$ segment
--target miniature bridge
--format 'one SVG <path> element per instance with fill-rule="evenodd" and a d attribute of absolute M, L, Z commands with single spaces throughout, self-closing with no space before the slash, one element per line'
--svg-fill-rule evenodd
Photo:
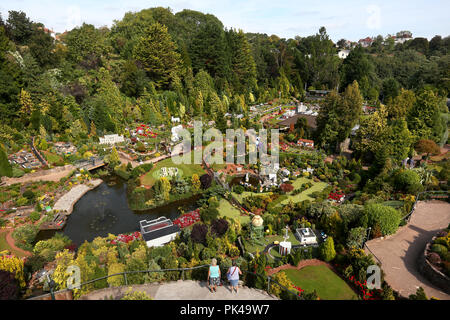
<path fill-rule="evenodd" d="M 92 157 L 86 160 L 82 160 L 75 163 L 75 166 L 79 169 L 83 169 L 89 171 L 105 166 L 106 164 L 103 159 L 104 158 L 98 157 Z"/>

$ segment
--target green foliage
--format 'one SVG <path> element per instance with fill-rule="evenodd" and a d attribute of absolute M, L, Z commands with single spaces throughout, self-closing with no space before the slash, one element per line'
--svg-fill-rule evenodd
<path fill-rule="evenodd" d="M 367 214 L 369 226 L 372 226 L 373 229 L 378 226 L 383 236 L 388 235 L 395 233 L 400 223 L 401 219 L 400 213 L 395 209 L 391 207 L 385 206 L 381 204 L 370 204 L 365 206 L 364 214 Z"/>
<path fill-rule="evenodd" d="M 421 178 L 416 171 L 410 170 L 399 170 L 394 177 L 394 184 L 397 190 L 406 192 L 410 194 L 414 194 L 414 195 L 418 192 L 422 190 Z"/>
<path fill-rule="evenodd" d="M 146 29 L 145 35 L 140 38 L 135 48 L 134 47 L 133 57 L 142 64 L 143 67 L 151 79 L 159 86 L 167 86 L 173 77 L 173 75 L 177 73 L 180 66 L 180 56 L 176 50 L 176 44 L 173 42 L 166 26 L 156 23 Z"/>
<path fill-rule="evenodd" d="M 0 146 L 0 177 L 4 176 L 11 177 L 13 174 L 13 170 L 11 165 L 8 160 L 5 150 Z"/>
<path fill-rule="evenodd" d="M 332 261 L 335 258 L 336 254 L 334 246 L 334 242 L 333 238 L 329 236 L 320 246 L 319 249 L 321 258 L 325 261 L 328 262 Z"/>

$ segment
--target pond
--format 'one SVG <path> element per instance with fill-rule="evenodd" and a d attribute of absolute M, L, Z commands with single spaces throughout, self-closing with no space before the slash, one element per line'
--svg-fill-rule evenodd
<path fill-rule="evenodd" d="M 85 194 L 75 205 L 72 213 L 69 217 L 62 233 L 69 237 L 77 246 L 81 245 L 85 240 L 90 241 L 99 236 L 104 237 L 111 233 L 116 235 L 122 233 L 127 233 L 139 231 L 139 220 L 151 220 L 159 217 L 164 216 L 172 220 L 176 219 L 181 213 L 181 208 L 186 212 L 196 208 L 196 203 L 199 197 L 198 195 L 191 198 L 178 201 L 151 210 L 135 212 L 129 208 L 126 195 L 127 185 L 123 180 L 118 177 L 109 177 L 102 179 L 105 181 L 101 185 Z M 50 238 L 56 231 L 41 231 L 38 235 L 36 241 Z"/>

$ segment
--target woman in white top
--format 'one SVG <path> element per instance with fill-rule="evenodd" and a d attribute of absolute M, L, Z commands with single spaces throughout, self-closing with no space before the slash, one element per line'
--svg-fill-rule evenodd
<path fill-rule="evenodd" d="M 237 261 L 233 260 L 232 265 L 229 269 L 227 273 L 228 280 L 230 281 L 231 286 L 231 290 L 233 293 L 233 288 L 236 292 L 237 294 L 238 290 L 238 287 L 239 277 L 242 273 L 238 266 L 237 267 L 236 262 Z"/>

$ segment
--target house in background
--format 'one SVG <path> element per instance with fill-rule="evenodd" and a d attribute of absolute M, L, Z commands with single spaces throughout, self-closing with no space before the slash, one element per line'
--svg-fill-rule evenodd
<path fill-rule="evenodd" d="M 300 139 L 297 141 L 297 145 L 299 145 L 303 147 L 314 148 L 314 141 L 312 140 L 304 139 Z"/>
<path fill-rule="evenodd" d="M 350 50 L 344 49 L 340 50 L 339 50 L 338 54 L 337 54 L 340 59 L 346 59 L 348 56 L 350 52 Z"/>
<path fill-rule="evenodd" d="M 361 39 L 360 40 L 359 39 L 358 44 L 365 48 L 370 47 L 373 41 L 374 40 L 370 37 L 365 37 L 367 38 Z"/>
<path fill-rule="evenodd" d="M 180 228 L 178 224 L 174 224 L 171 220 L 164 216 L 150 221 L 144 220 L 139 221 L 141 234 L 148 247 L 162 246 L 167 243 L 174 240 L 179 232 L 180 232 Z"/>

